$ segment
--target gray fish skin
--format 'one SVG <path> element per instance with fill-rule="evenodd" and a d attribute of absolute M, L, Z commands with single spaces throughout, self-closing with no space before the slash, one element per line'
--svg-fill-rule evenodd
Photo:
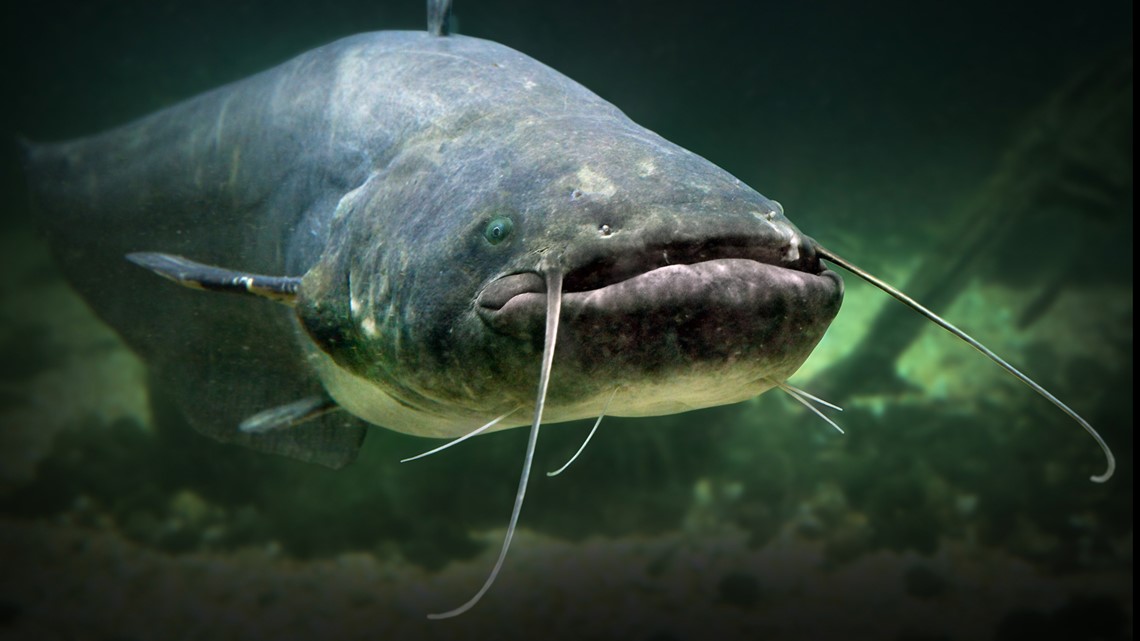
<path fill-rule="evenodd" d="M 565 274 L 563 312 L 546 413 L 548 423 L 595 415 L 618 386 L 609 414 L 634 416 L 670 413 L 748 399 L 790 376 L 809 355 L 840 308 L 842 281 L 820 264 L 812 242 L 788 221 L 780 207 L 719 168 L 630 121 L 619 110 L 561 74 L 503 45 L 462 36 L 434 37 L 418 32 L 378 32 L 349 37 L 102 135 L 29 150 L 29 175 L 54 249 L 67 275 L 96 311 L 142 355 L 197 428 L 215 437 L 338 467 L 352 458 L 364 432 L 342 412 L 301 427 L 244 435 L 235 427 L 249 415 L 326 391 L 351 414 L 389 429 L 429 436 L 457 436 L 518 407 L 497 429 L 526 424 L 538 375 L 546 294 L 541 274 L 557 269 Z M 304 276 L 295 310 L 265 302 L 175 288 L 122 259 L 137 251 L 158 251 L 253 273 Z M 496 245 L 483 234 L 491 221 L 507 217 L 514 230 Z"/>

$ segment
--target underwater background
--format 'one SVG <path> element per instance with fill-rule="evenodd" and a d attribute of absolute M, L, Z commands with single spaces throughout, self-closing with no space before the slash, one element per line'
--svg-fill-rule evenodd
<path fill-rule="evenodd" d="M 714 162 L 782 205 L 803 232 L 933 307 L 1058 395 L 1097 427 L 1117 455 L 1117 475 L 1104 485 L 1088 482 L 1105 465 L 1097 446 L 1072 420 L 970 349 L 846 273 L 846 303 L 825 339 L 792 383 L 842 406 L 843 435 L 777 392 L 741 404 L 652 419 L 607 419 L 582 456 L 560 477 L 533 476 L 514 545 L 497 583 L 474 610 L 454 620 L 428 622 L 424 615 L 459 605 L 478 589 L 495 559 L 517 484 L 527 430 L 490 434 L 414 464 L 397 462 L 436 443 L 372 428 L 358 461 L 339 472 L 215 443 L 188 429 L 163 401 L 148 394 L 144 367 L 64 283 L 33 223 L 15 144 L 3 154 L 0 268 L 0 639 L 589 639 L 1126 639 L 1132 637 L 1132 4 L 1128 2 L 650 2 L 646 0 L 530 3 L 458 0 L 455 31 L 512 46 L 582 83 L 645 126 Z M 424 28 L 423 1 L 123 1 L 39 2 L 4 10 L 4 136 L 53 141 L 95 133 L 357 31 Z M 535 471 L 555 470 L 575 451 L 591 425 L 586 421 L 543 428 Z"/>

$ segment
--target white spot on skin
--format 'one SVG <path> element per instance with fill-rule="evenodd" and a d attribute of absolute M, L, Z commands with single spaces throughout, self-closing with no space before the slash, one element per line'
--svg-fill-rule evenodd
<path fill-rule="evenodd" d="M 789 240 L 789 246 L 784 259 L 790 262 L 798 260 L 800 255 L 799 250 L 800 239 L 797 235 L 793 234 Z"/>
<path fill-rule="evenodd" d="M 766 221 L 771 226 L 789 243 L 784 257 L 787 262 L 796 261 L 799 257 L 799 250 L 800 238 L 788 224 L 783 222 L 774 222 Z"/>
<path fill-rule="evenodd" d="M 353 317 L 357 317 L 360 313 L 362 305 L 359 299 L 354 296 L 350 298 L 350 312 Z"/>
<path fill-rule="evenodd" d="M 648 177 L 654 175 L 657 170 L 655 163 L 649 158 L 638 163 L 638 172 L 641 177 Z"/>
<path fill-rule="evenodd" d="M 771 201 L 777 205 L 777 210 L 766 212 L 753 211 L 752 215 L 778 233 L 788 242 L 788 246 L 784 256 L 785 260 L 791 262 L 798 260 L 800 256 L 799 250 L 801 242 L 800 238 L 790 226 L 785 223 L 778 220 L 779 215 L 783 212 L 778 202 Z"/>
<path fill-rule="evenodd" d="M 523 85 L 525 89 L 530 90 L 536 87 L 537 87 L 537 83 L 536 83 L 529 79 L 527 79 L 524 83 L 524 85 Z"/>
<path fill-rule="evenodd" d="M 584 166 L 576 172 L 577 186 L 578 190 L 592 196 L 603 198 L 610 198 L 616 193 L 617 189 L 613 182 L 605 176 L 594 171 L 589 166 Z"/>
<path fill-rule="evenodd" d="M 370 315 L 361 322 L 361 329 L 366 336 L 370 338 L 377 337 L 378 333 L 376 322 Z"/>

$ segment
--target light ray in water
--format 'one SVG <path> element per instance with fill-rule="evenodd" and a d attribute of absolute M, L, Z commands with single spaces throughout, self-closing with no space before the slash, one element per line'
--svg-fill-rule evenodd
<path fill-rule="evenodd" d="M 399 462 L 404 463 L 426 457 L 451 447 L 459 443 L 482 433 L 497 424 L 517 411 L 522 408 L 517 407 L 513 409 L 482 426 L 463 436 L 457 438 L 445 444 L 415 456 L 403 459 Z"/>
<path fill-rule="evenodd" d="M 823 400 L 800 389 L 783 382 L 775 381 L 776 386 L 795 400 L 803 405 L 833 427 L 841 434 L 845 434 L 844 430 L 836 423 L 808 401 L 813 401 L 838 411 L 843 411 L 841 407 Z"/>
<path fill-rule="evenodd" d="M 545 341 L 533 421 L 528 440 L 523 467 L 512 512 L 500 553 L 491 572 L 481 588 L 470 600 L 457 608 L 446 612 L 428 615 L 428 619 L 443 619 L 457 616 L 471 609 L 489 589 L 495 580 L 503 564 L 517 525 L 526 490 L 535 451 L 552 365 L 558 328 L 562 294 L 562 272 L 555 267 L 546 272 L 547 305 L 546 314 Z"/>
<path fill-rule="evenodd" d="M 1106 470 L 1102 474 L 1091 476 L 1090 481 L 1101 483 L 1106 481 L 1113 476 L 1115 469 L 1115 458 L 1106 442 L 1086 420 L 1048 391 L 973 338 L 958 328 L 897 289 L 817 244 L 816 248 L 819 256 L 849 271 L 882 290 L 965 342 L 991 360 L 1074 419 L 1095 441 L 1101 449 L 1106 459 Z"/>
<path fill-rule="evenodd" d="M 555 471 L 546 473 L 549 478 L 560 474 L 572 464 L 584 450 L 590 441 L 603 419 L 619 388 L 615 387 L 606 403 L 591 430 L 582 444 L 576 452 L 565 464 Z"/>

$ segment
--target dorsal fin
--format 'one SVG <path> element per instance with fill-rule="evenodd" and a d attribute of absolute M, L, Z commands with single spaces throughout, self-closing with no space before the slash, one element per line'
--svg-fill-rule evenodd
<path fill-rule="evenodd" d="M 427 29 L 430 34 L 434 36 L 445 36 L 449 35 L 449 17 L 451 0 L 427 0 Z"/>
<path fill-rule="evenodd" d="M 195 262 L 180 256 L 160 253 L 143 252 L 127 254 L 127 259 L 183 286 L 194 289 L 229 292 L 256 296 L 289 305 L 294 305 L 301 278 L 270 276 L 237 271 Z"/>

